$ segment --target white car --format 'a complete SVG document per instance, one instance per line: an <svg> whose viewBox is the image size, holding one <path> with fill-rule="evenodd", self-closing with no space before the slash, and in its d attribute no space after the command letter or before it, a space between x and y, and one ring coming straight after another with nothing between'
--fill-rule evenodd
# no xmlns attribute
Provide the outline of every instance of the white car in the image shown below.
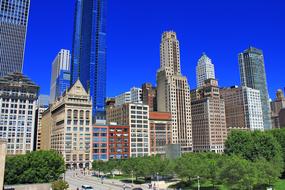
<svg viewBox="0 0 285 190"><path fill-rule="evenodd" d="M93 187L92 187L89 185L82 185L82 190L94 190Z"/></svg>

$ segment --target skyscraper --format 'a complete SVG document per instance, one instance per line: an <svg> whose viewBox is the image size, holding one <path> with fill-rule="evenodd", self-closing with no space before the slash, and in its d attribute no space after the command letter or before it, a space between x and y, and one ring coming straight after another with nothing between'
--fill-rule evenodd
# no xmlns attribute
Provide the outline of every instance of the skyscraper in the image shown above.
<svg viewBox="0 0 285 190"><path fill-rule="evenodd" d="M52 64L51 82L50 87L50 102L53 103L57 98L61 96L64 91L70 87L70 52L71 51L62 49L57 55Z"/></svg>
<svg viewBox="0 0 285 190"><path fill-rule="evenodd" d="M7 0L0 0L0 30L1 28L0 37L0 78L8 74L8 73L17 72L22 72L23 66L25 45L26 39L26 34L28 22L29 8L30 4L30 0L13 0L15 1Z"/></svg>
<svg viewBox="0 0 285 190"><path fill-rule="evenodd" d="M98 119L105 119L105 111L106 87L106 0L76 0L75 22L72 57L71 74L71 83L73 84L79 78L85 89L90 92L92 98L93 106L93 117L96 117Z"/></svg>
<svg viewBox="0 0 285 190"><path fill-rule="evenodd" d="M222 153L224 150L224 144L227 138L226 118L225 113L225 104L224 99L221 98L217 80L213 79L206 79L204 83L203 87L196 89L191 91L191 102L192 126L193 148L193 152L205 152L209 151L211 152Z"/></svg>
<svg viewBox="0 0 285 190"><path fill-rule="evenodd" d="M204 83L205 80L210 79L215 79L215 74L214 65L213 65L211 60L204 52L203 54L200 59L199 58L198 65L196 67L196 72L197 88L203 87Z"/></svg>
<svg viewBox="0 0 285 190"><path fill-rule="evenodd" d="M176 32L171 31L163 33L162 38L160 50L160 60L161 58L160 68L157 73L157 102L158 112L168 112L171 114L172 124L172 144L181 144L181 149L183 152L192 151L192 134L191 107L190 88L188 84L187 78L181 74L180 63L180 53L179 42L177 39Z"/></svg>
<svg viewBox="0 0 285 190"><path fill-rule="evenodd" d="M261 99L262 105L263 116L264 130L268 130L272 128L271 123L271 119L269 98L267 85L265 67L264 62L263 51L253 47L250 47L250 48L239 54L239 55L240 77L242 86L244 86L255 89L260 90Z"/></svg>

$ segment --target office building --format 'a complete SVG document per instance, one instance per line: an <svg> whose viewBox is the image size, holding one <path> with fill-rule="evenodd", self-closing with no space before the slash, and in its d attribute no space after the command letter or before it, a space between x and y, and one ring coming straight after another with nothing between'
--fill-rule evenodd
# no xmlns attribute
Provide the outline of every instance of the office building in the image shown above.
<svg viewBox="0 0 285 190"><path fill-rule="evenodd" d="M132 103L127 103L129 104L124 104L120 106L109 106L106 108L107 124L116 123L117 125L128 126L130 127L130 157L141 157L150 155L149 132L149 108L147 105Z"/></svg>
<svg viewBox="0 0 285 190"><path fill-rule="evenodd" d="M76 0L75 21L74 27L73 44L72 58L71 71L71 83L73 84L79 79L87 91L89 91L92 98L93 108L93 117L101 120L105 118L105 110L106 88L106 11L107 9L106 4L107 0Z"/></svg>
<svg viewBox="0 0 285 190"><path fill-rule="evenodd" d="M271 123L271 118L270 107L268 91L266 77L266 73L265 69L263 53L262 50L252 47L250 47L250 48L239 54L239 61L240 71L241 85L244 86L255 89L260 90L261 100L262 104L263 120L264 128L265 130L269 130L272 128Z"/></svg>
<svg viewBox="0 0 285 190"><path fill-rule="evenodd" d="M220 93L225 102L226 118L226 122L228 131L235 129L242 130L249 130L253 131L258 130L264 131L262 108L260 94L261 91L246 87L242 87L232 86L234 87L220 89Z"/></svg>
<svg viewBox="0 0 285 190"><path fill-rule="evenodd" d="M172 120L172 144L180 144L183 152L187 152L192 151L192 134L191 107L190 88L188 84L187 78L181 74L180 63L180 53L179 42L177 39L175 32L170 31L163 33L161 42L160 53L160 68L157 73L157 102L158 112L167 112L171 114Z"/></svg>
<svg viewBox="0 0 285 190"><path fill-rule="evenodd" d="M283 91L280 89L279 88L276 94L276 99L270 103L271 105L271 110L272 110L271 114L272 128L280 128L279 118L279 114L281 109L285 108L285 100Z"/></svg>
<svg viewBox="0 0 285 190"><path fill-rule="evenodd" d="M34 127L36 115L36 110L38 95L39 87L35 83L25 76L20 73L12 73L14 74L9 74L4 77L0 78L0 132L0 138L7 139L7 154L9 155L24 154L33 151L34 145L35 133L35 129Z"/></svg>
<svg viewBox="0 0 285 190"><path fill-rule="evenodd" d="M157 91L156 87L153 87L151 83L146 83L142 85L142 98L143 104L148 105L149 107L150 112L158 111L157 110Z"/></svg>
<svg viewBox="0 0 285 190"><path fill-rule="evenodd" d="M191 91L192 121L192 127L193 149L194 152L209 152L222 153L225 147L224 145L227 138L226 118L225 113L225 107L224 100L221 98L218 85L218 81L214 79L206 79L203 87Z"/></svg>
<svg viewBox="0 0 285 190"><path fill-rule="evenodd" d="M70 52L71 51L62 49L57 55L52 64L51 82L50 85L50 102L52 103L64 93L70 86Z"/></svg>
<svg viewBox="0 0 285 190"><path fill-rule="evenodd" d="M42 143L41 147L49 148L58 152L63 156L66 166L70 168L87 168L91 167L92 155L91 143L92 141L92 102L90 98L90 94L86 92L83 86L79 80L55 102L51 105L49 109L43 113L42 124ZM49 144L44 144L43 143L51 143Z"/></svg>
<svg viewBox="0 0 285 190"><path fill-rule="evenodd" d="M121 126L115 125L111 125L109 126L108 127L108 144L109 148L108 157L109 160L118 159L126 159L130 158L130 127L128 126Z"/></svg>
<svg viewBox="0 0 285 190"><path fill-rule="evenodd" d="M6 152L7 151L6 148L7 145L5 140L1 138L0 141L0 189L4 189L4 178L5 168Z"/></svg>
<svg viewBox="0 0 285 190"><path fill-rule="evenodd" d="M215 72L214 65L209 57L204 53L203 54L199 60L197 65L196 68L196 72L197 88L203 87L204 83L205 80L210 79L215 79Z"/></svg>
<svg viewBox="0 0 285 190"><path fill-rule="evenodd" d="M93 126L93 134L92 139L93 137L92 144L92 151L93 157L92 155L93 161L98 161L100 161L98 160L107 161L108 159L109 146L108 143L108 126L95 124L95 126Z"/></svg>
<svg viewBox="0 0 285 190"><path fill-rule="evenodd" d="M120 106L127 103L142 103L142 89L140 88L134 87L129 90L131 91L125 92L115 97L115 104L116 106Z"/></svg>
<svg viewBox="0 0 285 190"><path fill-rule="evenodd" d="M149 112L149 116L150 134L149 139L150 137L150 154L153 155L165 155L166 153L166 149L167 145L172 144L172 131L171 118L171 114L169 113L155 112Z"/></svg>
<svg viewBox="0 0 285 190"><path fill-rule="evenodd" d="M36 112L36 113L35 131L36 131L35 137L36 137L35 141L34 150L40 150L41 144L41 136L42 122L42 118L43 112L47 110L49 106L49 96L47 95L40 95L38 98Z"/></svg>
<svg viewBox="0 0 285 190"><path fill-rule="evenodd" d="M0 37L0 78L10 73L17 72L21 73L23 69L24 56L26 39L26 35L28 23L29 10L30 4L30 0L13 0L15 1L7 0L0 0L0 30L1 28Z"/></svg>

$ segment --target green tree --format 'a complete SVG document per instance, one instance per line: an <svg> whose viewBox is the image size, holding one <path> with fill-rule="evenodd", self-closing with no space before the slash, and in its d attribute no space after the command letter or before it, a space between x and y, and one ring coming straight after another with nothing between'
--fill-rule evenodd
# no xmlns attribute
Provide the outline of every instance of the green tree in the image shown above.
<svg viewBox="0 0 285 190"><path fill-rule="evenodd" d="M69 188L69 184L66 182L62 180L59 180L52 183L52 189L55 190L67 190Z"/></svg>
<svg viewBox="0 0 285 190"><path fill-rule="evenodd" d="M46 183L54 181L58 179L65 171L65 166L64 161L61 155L60 155L54 151L38 151L36 152L29 153L25 155L13 156L8 156L6 160L5 177L5 184L19 184L40 183Z"/></svg>
<svg viewBox="0 0 285 190"><path fill-rule="evenodd" d="M236 156L232 156L228 157L225 157L219 161L222 162L223 167L222 167L220 175L220 179L229 189L242 190L252 190L254 186L258 184L257 175L257 170L255 166L249 161Z"/></svg>

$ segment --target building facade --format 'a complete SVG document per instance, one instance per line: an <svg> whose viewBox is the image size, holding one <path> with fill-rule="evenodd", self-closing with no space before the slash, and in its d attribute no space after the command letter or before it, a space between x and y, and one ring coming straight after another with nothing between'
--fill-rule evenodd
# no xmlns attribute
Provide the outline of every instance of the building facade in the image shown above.
<svg viewBox="0 0 285 190"><path fill-rule="evenodd" d="M20 73L12 73L14 74L9 74L4 77L0 78L0 138L7 139L7 154L9 155L24 154L33 151L34 146L35 134L35 129L34 127L36 115L36 110L38 95L39 87L33 82L28 78Z"/></svg>
<svg viewBox="0 0 285 190"><path fill-rule="evenodd" d="M150 112L149 115L150 135L150 154L153 155L165 155L166 153L166 146L172 144L172 128L171 115L170 113L154 112Z"/></svg>
<svg viewBox="0 0 285 190"><path fill-rule="evenodd" d="M30 4L30 0L20 0L22 1L17 0L13 1L9 0L0 0L0 26L1 30L0 35L0 78L10 73L17 72L21 73L23 68L24 56L26 39L26 35L28 23L29 10Z"/></svg>
<svg viewBox="0 0 285 190"><path fill-rule="evenodd" d="M118 159L126 159L130 158L130 127L128 126L121 126L115 125L111 125L109 126L108 127L108 143L109 147L108 158L109 160Z"/></svg>
<svg viewBox="0 0 285 190"><path fill-rule="evenodd" d="M68 50L62 49L57 55L52 64L51 82L50 85L50 102L52 103L63 94L63 92L67 90L70 86L70 51Z"/></svg>
<svg viewBox="0 0 285 190"><path fill-rule="evenodd" d="M250 47L250 48L239 54L239 55L240 77L242 86L244 86L255 89L260 90L261 99L262 105L263 119L264 129L269 131L272 127L271 122L271 115L268 91L264 61L263 51L253 47Z"/></svg>
<svg viewBox="0 0 285 190"><path fill-rule="evenodd" d="M130 126L130 157L141 157L150 155L150 151L149 124L149 107L146 105L129 103L131 104L124 104L120 106L108 106L106 110L107 124L116 123L117 125Z"/></svg>
<svg viewBox="0 0 285 190"><path fill-rule="evenodd" d="M93 137L92 143L93 161L100 161L98 160L107 161L108 159L109 146L108 141L108 126L104 125L95 125L93 128Z"/></svg>
<svg viewBox="0 0 285 190"><path fill-rule="evenodd" d="M106 88L106 11L107 9L106 4L107 0L76 0L75 20L73 40L72 62L71 67L71 83L74 84L77 80L79 78L86 90L90 92L92 98L93 108L93 117L100 119L105 119L105 110Z"/></svg>
<svg viewBox="0 0 285 190"><path fill-rule="evenodd" d="M225 101L226 119L227 128L229 131L234 129L243 130L249 130L253 131L258 130L264 131L262 108L260 94L259 90L254 89L246 87L241 87L233 86L235 87L221 89L220 92L222 97Z"/></svg>
<svg viewBox="0 0 285 190"><path fill-rule="evenodd" d="M42 143L50 141L50 145L42 145L48 147L60 153L63 157L68 168L86 168L91 167L92 155L91 142L92 144L92 102L89 94L85 90L83 86L79 80L68 90L64 93L62 97L52 104L49 110L50 113L44 112L42 120L42 137L50 135L50 139L48 137L42 141Z"/></svg>
<svg viewBox="0 0 285 190"><path fill-rule="evenodd" d="M224 144L227 138L226 118L225 113L225 105L224 101L221 97L220 94L217 80L213 79L207 79L204 83L204 87L191 91L192 107L192 127L193 147L193 151L198 152L207 152L209 151L217 153L222 153L225 147Z"/></svg>
<svg viewBox="0 0 285 190"><path fill-rule="evenodd" d="M149 107L150 112L158 111L157 110L157 91L156 87L153 87L151 83L146 83L142 85L142 98L143 104L148 105Z"/></svg>
<svg viewBox="0 0 285 190"><path fill-rule="evenodd" d="M215 79L215 73L214 64L212 64L212 60L204 53L203 54L199 60L197 65L196 68L196 72L197 88L203 87L204 83L205 80L210 79Z"/></svg>
<svg viewBox="0 0 285 190"><path fill-rule="evenodd" d="M271 107L271 112L272 110L271 114L272 128L280 128L279 115L279 114L281 110L281 109L285 108L285 101L284 94L282 90L283 89L278 89L278 90L276 94L276 99L270 103Z"/></svg>
<svg viewBox="0 0 285 190"><path fill-rule="evenodd" d="M157 73L157 102L158 112L167 112L171 114L172 120L172 144L180 144L183 152L187 152L192 151L192 130L191 111L191 107L190 88L186 77L182 76L180 66L180 53L179 42L177 39L175 32L172 31L163 33L161 42L160 51L160 68Z"/></svg>
<svg viewBox="0 0 285 190"><path fill-rule="evenodd" d="M48 109L49 105L49 96L47 95L40 95L38 98L36 112L36 120L35 124L36 134L35 133L36 138L34 148L34 150L40 150L41 144L41 138L42 120L42 116L45 110L46 111Z"/></svg>
<svg viewBox="0 0 285 190"><path fill-rule="evenodd" d="M129 90L131 91L125 92L115 97L115 104L116 106L120 106L127 103L142 103L142 89L140 88L134 87Z"/></svg>

